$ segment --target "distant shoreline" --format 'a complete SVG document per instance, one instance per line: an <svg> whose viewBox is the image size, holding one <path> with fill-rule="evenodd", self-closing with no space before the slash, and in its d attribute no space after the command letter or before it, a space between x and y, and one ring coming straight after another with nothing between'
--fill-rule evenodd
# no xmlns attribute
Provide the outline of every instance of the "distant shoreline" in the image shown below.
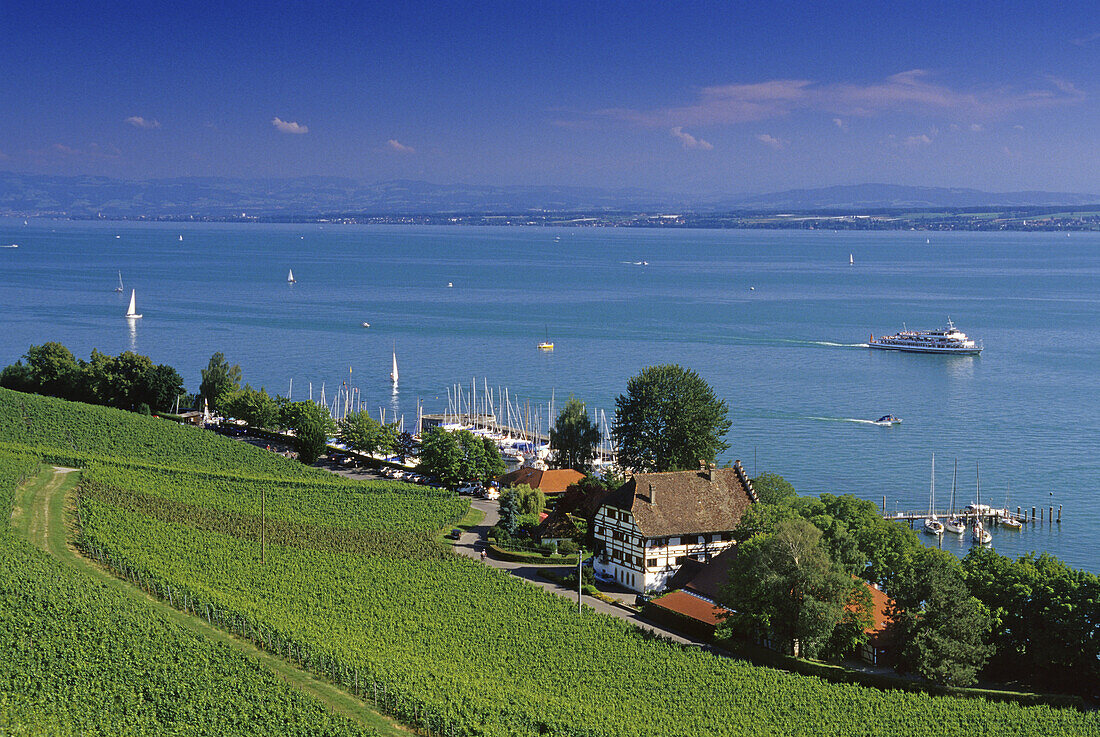
<svg viewBox="0 0 1100 737"><path fill-rule="evenodd" d="M906 212L873 211L863 212L835 212L677 213L618 212L504 213L339 214L300 215L275 214L251 216L183 215L177 214L132 216L118 215L86 216L55 212L6 212L3 217L18 219L28 218L69 221L247 223L296 224L539 227L596 227L668 229L810 230L853 231L1005 232L1100 232L1100 205L1084 207L1048 207L1000 209L972 208L966 210Z"/></svg>

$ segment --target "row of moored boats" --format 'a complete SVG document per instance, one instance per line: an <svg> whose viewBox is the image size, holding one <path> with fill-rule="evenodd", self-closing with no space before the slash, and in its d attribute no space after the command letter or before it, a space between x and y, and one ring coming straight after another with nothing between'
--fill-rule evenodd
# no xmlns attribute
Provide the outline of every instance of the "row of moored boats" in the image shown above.
<svg viewBox="0 0 1100 737"><path fill-rule="evenodd" d="M929 513L923 524L924 533L939 536L948 533L959 535L965 534L969 525L973 542L982 545L991 544L992 536L983 523L983 518L995 519L999 526L1011 531L1018 531L1022 529L1022 523L1008 511L1006 494L1005 508L997 509L980 503L980 478L976 465L976 502L967 505L960 513L955 513L955 502L957 471L957 461L954 468L950 510L946 516L946 521L941 521L935 511L935 458L933 453L930 489L930 500Z"/></svg>

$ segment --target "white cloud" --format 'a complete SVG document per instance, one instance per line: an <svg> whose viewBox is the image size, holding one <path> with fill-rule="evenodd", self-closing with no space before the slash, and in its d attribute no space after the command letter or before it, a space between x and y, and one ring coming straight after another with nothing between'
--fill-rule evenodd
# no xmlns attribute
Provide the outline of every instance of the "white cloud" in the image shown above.
<svg viewBox="0 0 1100 737"><path fill-rule="evenodd" d="M981 132L983 129L983 125L976 123L970 124L970 130L973 132Z"/></svg>
<svg viewBox="0 0 1100 737"><path fill-rule="evenodd" d="M932 143L932 138L926 134L921 134L919 135L909 136L904 141L904 145L910 148L914 148L925 145L928 145Z"/></svg>
<svg viewBox="0 0 1100 737"><path fill-rule="evenodd" d="M292 121L284 121L277 117L276 117L271 121L275 128L281 132L291 134L304 134L308 133L308 127Z"/></svg>
<svg viewBox="0 0 1100 737"><path fill-rule="evenodd" d="M400 153L412 154L416 152L416 148L401 143L396 139L389 139L386 144L390 149Z"/></svg>
<svg viewBox="0 0 1100 737"><path fill-rule="evenodd" d="M153 129L160 128L161 126L160 122L155 119L147 119L141 116L130 116L125 119L125 122L137 128L148 129Z"/></svg>
<svg viewBox="0 0 1100 737"><path fill-rule="evenodd" d="M782 150L790 142L764 133L755 135L755 137L758 141L767 146L776 150Z"/></svg>
<svg viewBox="0 0 1100 737"><path fill-rule="evenodd" d="M833 122L835 126L839 129L844 131L848 130L847 124L843 119L839 118L833 118Z"/></svg>
<svg viewBox="0 0 1100 737"><path fill-rule="evenodd" d="M703 139L699 139L688 133L683 131L682 126L671 127L670 133L673 137L679 140L685 149L713 150L713 145Z"/></svg>
<svg viewBox="0 0 1100 737"><path fill-rule="evenodd" d="M1018 110L1078 102L1087 97L1070 82L1049 76L1044 86L1022 89L1006 87L963 89L936 82L929 71L914 68L872 83L820 83L803 79L780 79L751 83L701 87L694 102L684 106L647 110L616 108L593 111L592 116L625 121L647 127L682 127L704 125L725 125L773 119L804 110L830 113L842 121L846 117L859 116L864 117L897 112L910 112L924 115L941 114L982 119L996 117Z"/></svg>

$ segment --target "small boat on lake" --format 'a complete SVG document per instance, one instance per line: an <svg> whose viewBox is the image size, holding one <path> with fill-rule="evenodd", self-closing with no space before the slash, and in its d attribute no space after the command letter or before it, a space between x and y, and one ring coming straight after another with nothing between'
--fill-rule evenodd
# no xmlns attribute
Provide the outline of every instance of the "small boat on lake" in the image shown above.
<svg viewBox="0 0 1100 737"><path fill-rule="evenodd" d="M938 520L935 511L935 458L933 452L932 459L930 489L930 504L929 515L924 522L923 529L925 533L938 536L944 534L944 524Z"/></svg>
<svg viewBox="0 0 1100 737"><path fill-rule="evenodd" d="M142 314L136 313L136 291L132 290L131 296L125 317L129 319L137 319L142 318Z"/></svg>
<svg viewBox="0 0 1100 737"><path fill-rule="evenodd" d="M874 421L873 424L881 426L891 426L896 424L900 424L902 420L891 414L887 414Z"/></svg>
<svg viewBox="0 0 1100 737"><path fill-rule="evenodd" d="M966 527L965 520L957 515L955 511L955 503L957 472L957 458L954 465L951 498L949 513L949 519L944 524L945 531L954 534L961 535L965 533Z"/></svg>
<svg viewBox="0 0 1100 737"><path fill-rule="evenodd" d="M292 269L288 269L288 271L287 282L291 284L296 283L296 280L293 274Z"/></svg>
<svg viewBox="0 0 1100 737"><path fill-rule="evenodd" d="M121 293L124 291L122 278L119 270L118 275L118 286L113 290L117 293Z"/></svg>

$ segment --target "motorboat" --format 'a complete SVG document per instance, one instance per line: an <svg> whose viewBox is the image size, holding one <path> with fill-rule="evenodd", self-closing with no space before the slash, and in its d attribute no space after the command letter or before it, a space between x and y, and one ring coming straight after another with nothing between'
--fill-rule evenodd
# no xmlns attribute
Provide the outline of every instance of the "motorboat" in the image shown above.
<svg viewBox="0 0 1100 737"><path fill-rule="evenodd" d="M938 330L918 331L906 329L891 336L876 337L871 335L868 342L868 347L876 349L908 352L977 355L984 349L982 343L971 338L955 327L952 321L948 319L947 327Z"/></svg>
<svg viewBox="0 0 1100 737"><path fill-rule="evenodd" d="M361 323L361 326L365 328L369 328L371 326L369 322L365 322L365 321Z"/></svg>
<svg viewBox="0 0 1100 737"><path fill-rule="evenodd" d="M537 348L541 351L554 351L554 342L544 341L537 344Z"/></svg>
<svg viewBox="0 0 1100 737"><path fill-rule="evenodd" d="M902 423L901 419L891 414L887 414L872 422L873 424L881 426L890 426Z"/></svg>

